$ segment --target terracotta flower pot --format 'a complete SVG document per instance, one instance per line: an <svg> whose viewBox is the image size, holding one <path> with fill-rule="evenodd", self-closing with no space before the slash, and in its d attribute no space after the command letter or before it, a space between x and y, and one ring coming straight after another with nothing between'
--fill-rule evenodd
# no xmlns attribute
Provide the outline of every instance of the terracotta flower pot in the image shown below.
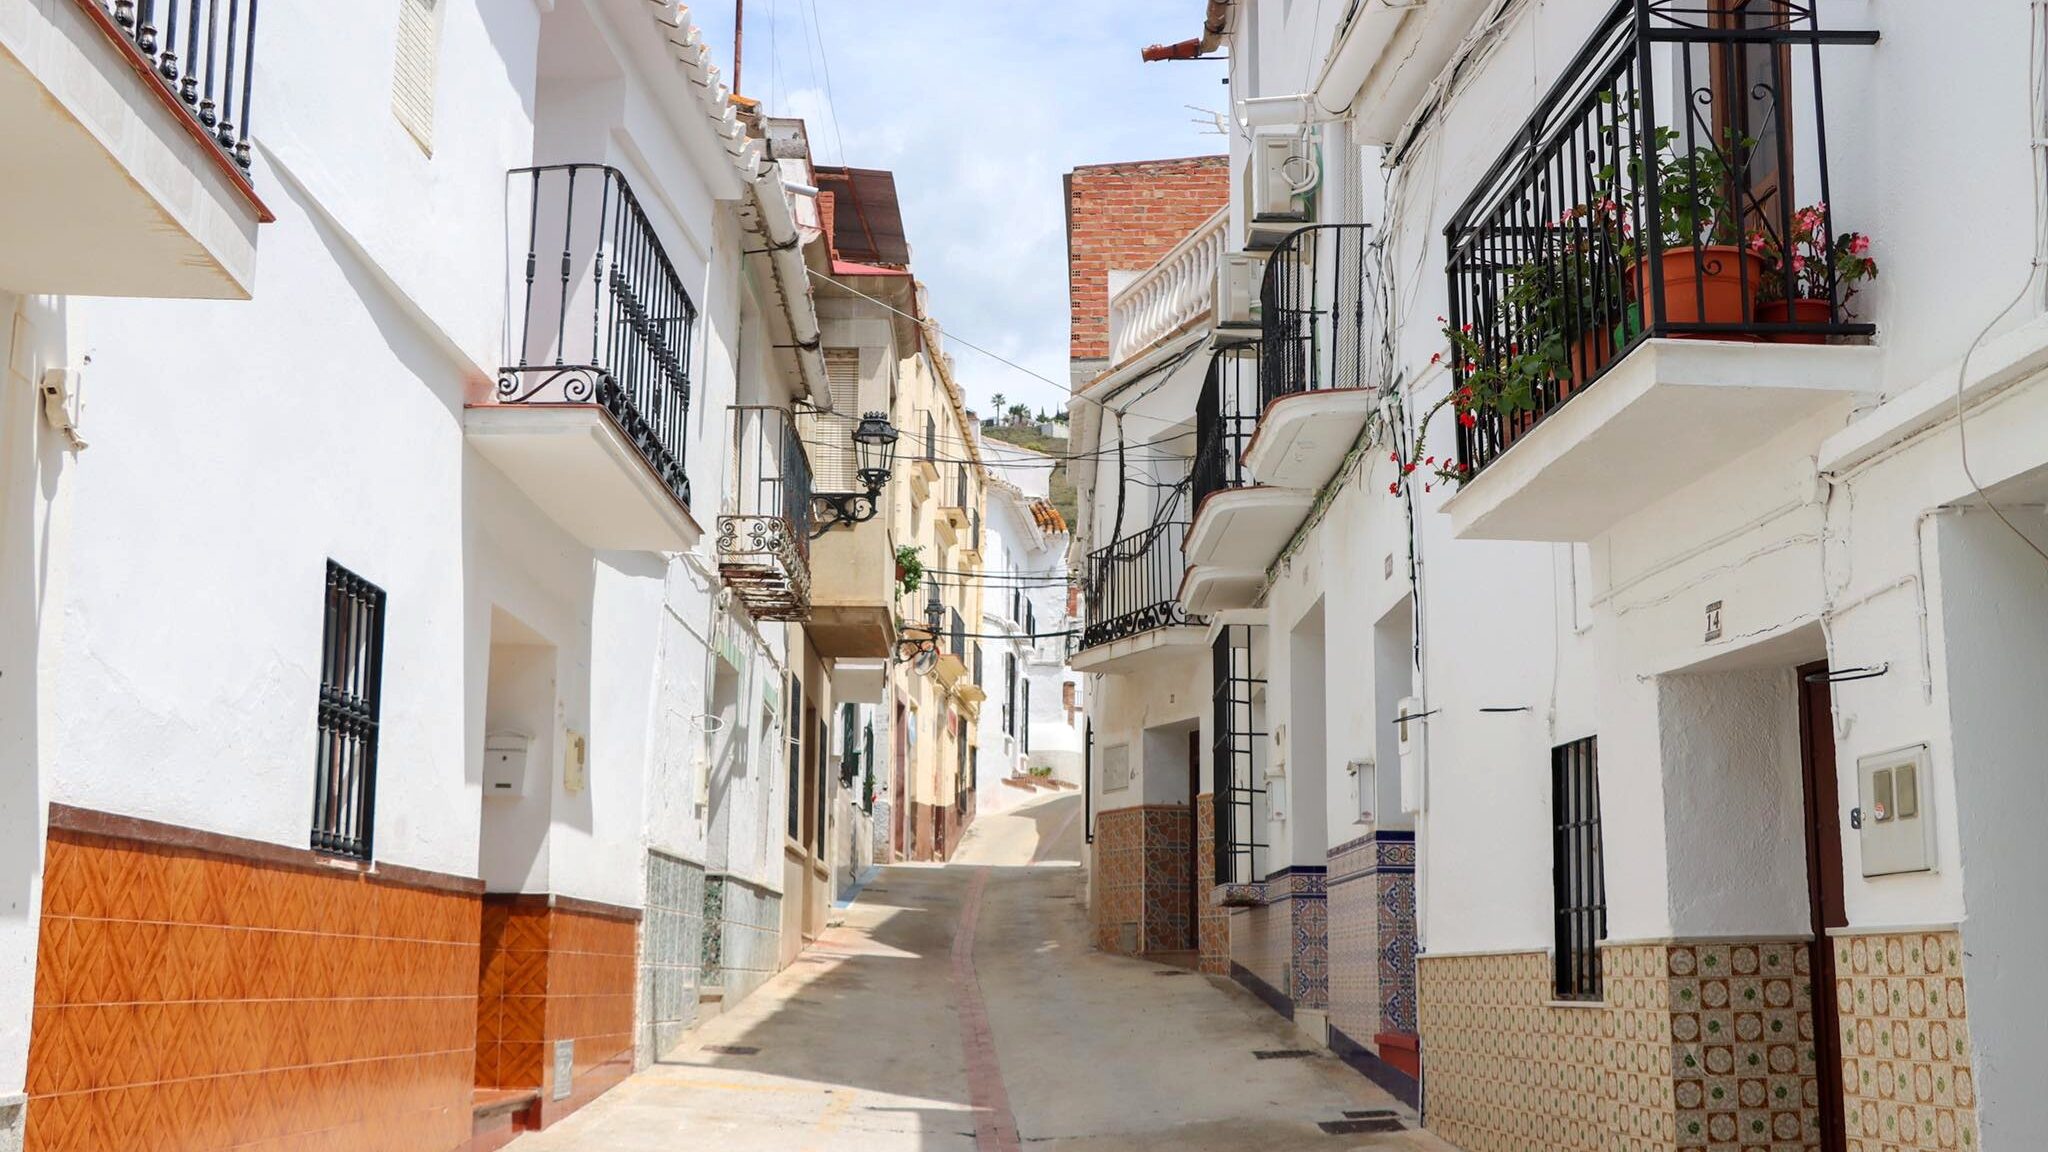
<svg viewBox="0 0 2048 1152"><path fill-rule="evenodd" d="M1660 272L1666 324L1740 324L1751 319L1753 296L1762 282L1764 263L1761 257L1732 245L1669 248L1662 252ZM1648 258L1638 263L1635 273L1638 294L1648 307L1652 294L1645 275ZM1688 339L1755 339L1737 334L1689 334Z"/></svg>
<svg viewBox="0 0 2048 1152"><path fill-rule="evenodd" d="M1827 324L1833 319L1829 300L1797 299L1792 301L1776 300L1757 304L1756 318L1759 323L1780 323ZM1768 341L1795 344L1825 344L1826 337L1818 334L1806 333L1776 333L1765 337Z"/></svg>

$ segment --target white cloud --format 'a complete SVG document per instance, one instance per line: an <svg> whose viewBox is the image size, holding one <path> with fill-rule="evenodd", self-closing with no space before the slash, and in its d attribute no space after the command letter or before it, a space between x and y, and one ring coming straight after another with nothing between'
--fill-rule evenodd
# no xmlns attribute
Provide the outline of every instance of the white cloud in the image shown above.
<svg viewBox="0 0 2048 1152"><path fill-rule="evenodd" d="M1141 47L1196 35L1204 5L1193 0L755 0L748 5L744 91L768 102L771 113L804 116L820 160L838 162L842 138L848 163L894 170L917 274L930 286L933 312L949 333L971 400L984 407L994 392L1047 410L1064 404L1064 392L960 346L959 339L981 344L1058 382L1067 380L1068 313L1062 176L1077 165L1219 153L1223 138L1202 131L1185 105L1222 106L1221 64L1143 64ZM731 11L693 10L714 46L730 44ZM830 86L807 31L813 9L821 22ZM835 134L827 106L840 117Z"/></svg>

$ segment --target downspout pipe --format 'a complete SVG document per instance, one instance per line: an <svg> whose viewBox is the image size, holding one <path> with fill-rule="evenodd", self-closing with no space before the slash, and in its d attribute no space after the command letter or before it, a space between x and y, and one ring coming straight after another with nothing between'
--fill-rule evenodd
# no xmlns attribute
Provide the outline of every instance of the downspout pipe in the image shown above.
<svg viewBox="0 0 2048 1152"><path fill-rule="evenodd" d="M788 320L800 376L812 403L829 411L831 399L822 350L822 336L812 284L805 261L801 236L784 184L779 164L768 163L761 165L750 186L770 271Z"/></svg>
<svg viewBox="0 0 2048 1152"><path fill-rule="evenodd" d="M1209 0L1201 36L1170 44L1152 45L1142 50L1142 59L1147 62L1192 60L1208 56L1220 47L1228 30L1228 19L1233 0Z"/></svg>

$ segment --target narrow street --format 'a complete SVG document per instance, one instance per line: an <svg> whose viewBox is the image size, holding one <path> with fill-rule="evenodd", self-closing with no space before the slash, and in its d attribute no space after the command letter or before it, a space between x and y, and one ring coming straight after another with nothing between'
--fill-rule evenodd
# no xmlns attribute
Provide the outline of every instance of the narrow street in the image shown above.
<svg viewBox="0 0 2048 1152"><path fill-rule="evenodd" d="M1197 974L1096 952L1087 941L1079 795L1048 798L1008 814L980 817L953 864L885 867L800 961L727 1014L698 1029L670 1056L560 1124L512 1143L513 1152L648 1152L686 1148L761 1150L919 1152L1044 1148L1049 1152L1445 1148L1426 1133L1332 1134L1318 1125L1380 1112L1414 1122L1397 1102L1318 1048L1313 1056L1258 1057L1313 1048L1291 1025L1242 990Z"/></svg>

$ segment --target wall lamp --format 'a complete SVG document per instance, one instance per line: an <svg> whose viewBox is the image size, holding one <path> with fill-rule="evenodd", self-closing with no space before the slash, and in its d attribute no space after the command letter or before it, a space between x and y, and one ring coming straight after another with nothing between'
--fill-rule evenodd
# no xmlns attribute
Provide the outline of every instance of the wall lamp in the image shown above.
<svg viewBox="0 0 2048 1152"><path fill-rule="evenodd" d="M852 434L856 455L856 476L865 491L850 493L819 493L812 496L812 518L816 526L810 535L816 539L840 524L853 525L873 519L879 512L879 494L892 475L895 447L900 433L889 423L885 412L871 411L864 415Z"/></svg>

